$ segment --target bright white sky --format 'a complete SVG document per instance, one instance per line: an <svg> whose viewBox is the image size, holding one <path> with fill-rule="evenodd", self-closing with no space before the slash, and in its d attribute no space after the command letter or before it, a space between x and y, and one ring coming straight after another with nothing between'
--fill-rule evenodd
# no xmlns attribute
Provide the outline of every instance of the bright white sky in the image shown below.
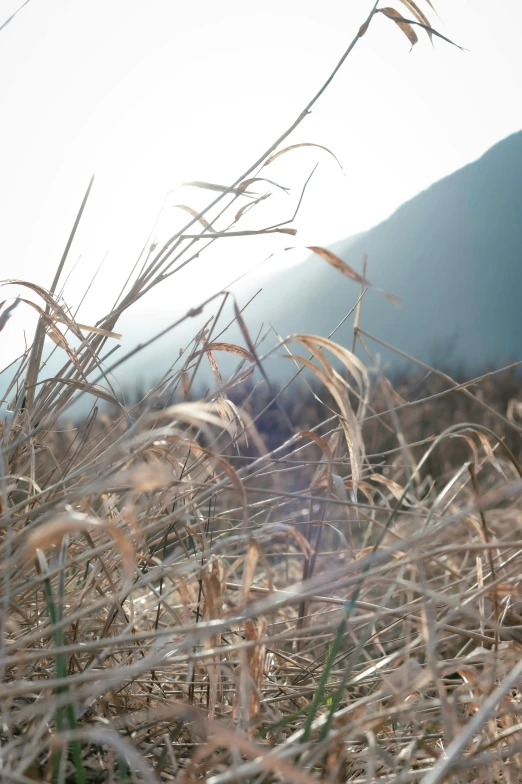
<svg viewBox="0 0 522 784"><path fill-rule="evenodd" d="M98 175L88 209L69 258L68 270L81 258L68 283L64 298L74 307L96 267L108 251L104 266L82 312L84 321L96 321L112 303L119 283L130 269L167 191L190 179L230 183L292 122L328 75L370 9L373 0L264 0L260 3L237 0L32 0L0 34L0 142L0 278L25 278L49 287L91 173ZM346 173L345 178L331 157L312 149L295 151L272 165L266 175L298 189L318 159L319 163L299 217L296 244L319 244L350 236L383 220L399 205L435 181L481 155L489 146L522 127L521 70L522 2L512 0L433 0L439 19L424 0L416 0L438 30L470 50L464 53L437 39L433 49L419 28L419 44L411 51L407 40L391 21L380 14L314 110L287 143L314 141L335 151ZM180 299L183 311L212 286L218 288L262 259L270 248L277 248L277 237L270 246L226 240L206 259L201 258L176 286L159 290L153 303L142 304L142 312L167 311ZM201 194L190 188L170 200L202 207ZM162 234L181 225L173 209L163 214ZM0 22L21 3L0 0ZM291 200L279 199L276 212L285 217L291 212ZM277 254L275 263L287 263L291 254ZM398 1L392 4L409 16ZM9 286L8 295L22 292ZM294 243L286 237L279 247Z"/></svg>

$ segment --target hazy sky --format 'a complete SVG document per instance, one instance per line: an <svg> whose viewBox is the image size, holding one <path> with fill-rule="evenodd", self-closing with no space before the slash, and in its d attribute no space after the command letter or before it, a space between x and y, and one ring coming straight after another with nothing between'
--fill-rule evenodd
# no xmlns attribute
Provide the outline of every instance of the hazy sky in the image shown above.
<svg viewBox="0 0 522 784"><path fill-rule="evenodd" d="M261 3L232 0L189 2L171 0L32 0L0 34L1 110L0 233L1 278L25 278L49 286L91 173L97 177L85 218L70 256L68 270L80 259L64 293L73 306L105 254L104 267L84 306L85 319L97 320L115 297L117 286L132 265L166 192L188 179L230 183L292 122L328 75L372 6L372 0L265 0ZM425 0L416 0L438 29L470 51L462 52L437 39L433 48L419 29L419 43L412 51L406 38L390 20L379 14L327 92L287 143L314 142L329 147L341 161L346 177L328 155L312 149L297 150L272 165L266 174L296 191L319 160L300 214L295 244L325 243L366 229L388 216L400 204L436 180L480 156L489 146L522 127L521 66L522 3L512 0L433 0L439 19ZM203 259L153 302L154 311L171 309L173 300L196 304L204 287L224 285L234 273L247 269L277 245L277 237L271 246L228 241ZM192 189L172 196L170 202L202 207L201 194ZM163 216L161 230L165 235L184 219L168 209ZM277 214L290 215L292 199L277 199ZM5 19L20 3L1 0L0 13ZM290 254L278 254L275 263L284 263ZM397 0L394 6L408 14Z"/></svg>

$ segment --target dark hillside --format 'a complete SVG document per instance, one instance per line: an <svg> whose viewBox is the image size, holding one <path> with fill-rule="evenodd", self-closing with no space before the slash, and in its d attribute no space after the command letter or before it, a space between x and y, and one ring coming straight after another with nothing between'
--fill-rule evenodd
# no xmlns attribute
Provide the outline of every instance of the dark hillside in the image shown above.
<svg viewBox="0 0 522 784"><path fill-rule="evenodd" d="M337 243L333 250L360 272L364 252L368 253L368 279L376 285L402 298L402 306L399 310L373 291L368 292L364 301L362 327L414 356L439 363L450 362L477 367L521 358L522 316L520 301L522 290L522 131L499 143L478 160L435 184L398 209L389 219L355 239ZM282 272L265 283L264 291L250 310L250 323L271 320L282 335L298 330L327 335L352 306L359 295L359 286L343 277L315 255L299 266ZM341 334L344 342L348 341L353 322L349 321Z"/></svg>

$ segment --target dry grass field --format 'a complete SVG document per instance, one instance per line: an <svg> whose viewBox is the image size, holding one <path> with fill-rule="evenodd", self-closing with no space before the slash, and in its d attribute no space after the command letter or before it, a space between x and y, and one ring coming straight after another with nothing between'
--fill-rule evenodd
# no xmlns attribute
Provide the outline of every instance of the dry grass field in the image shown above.
<svg viewBox="0 0 522 784"><path fill-rule="evenodd" d="M283 144L335 76L335 70L290 129L230 188L203 184L214 200L161 248L150 242L111 312L94 326L79 324L60 294L60 276L89 194L88 190L51 289L18 282L40 314L36 334L14 373L0 420L0 671L0 780L7 782L188 782L268 784L454 782L519 782L522 769L522 441L522 391L516 367L489 370L479 379L459 378L412 361L410 372L387 378L374 359L379 344L364 332L364 296L358 300L352 346L340 346L334 336L294 335L288 345L296 372L284 389L272 384L245 312L234 310L243 338L240 346L220 339L223 292L205 304L216 316L154 389L129 406L118 397L110 376L126 360L110 357L120 315L209 244L242 231L236 225L273 184L263 179L266 162L292 148ZM416 2L402 0L406 17L376 5L340 61L339 69L381 11L415 43L418 33L438 36ZM313 250L366 291L371 283L323 248ZM60 374L49 378L44 366L50 339L64 360ZM215 384L203 398L195 392L202 362L210 364ZM238 369L230 379L219 372L222 351L236 356ZM80 396L93 406L80 421L69 410ZM4 327L18 301L0 309L0 332ZM292 227L278 224L258 231L293 233Z"/></svg>

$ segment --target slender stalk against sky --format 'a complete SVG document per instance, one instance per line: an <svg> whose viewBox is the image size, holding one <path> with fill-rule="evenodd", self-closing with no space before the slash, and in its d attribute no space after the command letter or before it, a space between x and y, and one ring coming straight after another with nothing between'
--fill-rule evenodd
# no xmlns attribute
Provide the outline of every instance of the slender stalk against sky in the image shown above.
<svg viewBox="0 0 522 784"><path fill-rule="evenodd" d="M87 322L99 317L96 306L113 297L113 284L131 264L167 192L184 181L203 180L228 183L291 122L332 69L372 5L368 0L312 2L266 0L262 8L232 0L222 3L182 4L159 0L147 4L99 1L71 4L64 0L44 0L30 4L1 32L0 67L7 76L0 92L2 158L0 204L0 254L20 276L49 287L77 206L93 170L98 178L69 263L82 259L67 283L67 297L74 303L108 250L106 263L85 305ZM522 18L519 0L504 0L501 14L493 14L487 0L440 0L436 27L469 50L464 53L438 40L433 48L424 40L410 52L407 39L383 15L373 23L370 38L358 49L290 141L313 141L331 148L342 163L346 178L332 159L304 150L274 163L273 178L295 188L319 161L297 220L299 244L322 244L351 235L378 223L409 197L483 153L489 146L522 126L522 108L513 97L519 93L522 53L516 39ZM206 275L243 272L247 255L252 264L266 255L266 245L230 243L217 262L208 264ZM176 216L167 210L159 230L169 235ZM197 193L183 197L198 209ZM6 17L18 7L5 8Z"/></svg>

